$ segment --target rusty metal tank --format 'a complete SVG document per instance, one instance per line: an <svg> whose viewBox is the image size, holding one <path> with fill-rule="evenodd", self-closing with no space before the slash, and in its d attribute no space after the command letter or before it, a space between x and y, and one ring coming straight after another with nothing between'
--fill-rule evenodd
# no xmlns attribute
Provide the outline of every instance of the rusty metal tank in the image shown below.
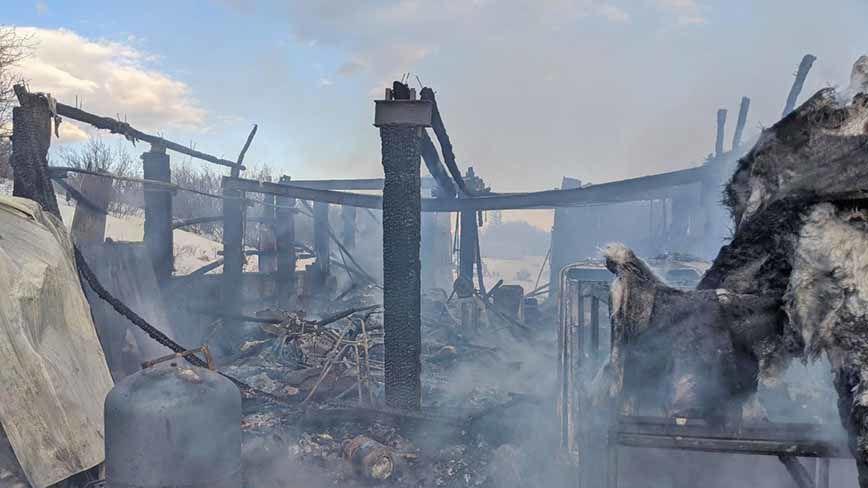
<svg viewBox="0 0 868 488"><path fill-rule="evenodd" d="M237 488L241 486L241 395L234 384L214 371L189 365L180 356L144 369L120 381L105 399L106 488Z"/></svg>

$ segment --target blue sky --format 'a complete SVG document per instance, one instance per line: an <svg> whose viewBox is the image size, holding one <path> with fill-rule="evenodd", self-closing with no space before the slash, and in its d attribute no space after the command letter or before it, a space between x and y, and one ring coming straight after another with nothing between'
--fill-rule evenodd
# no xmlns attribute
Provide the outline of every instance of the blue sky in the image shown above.
<svg viewBox="0 0 868 488"><path fill-rule="evenodd" d="M129 121L183 142L194 141L199 149L234 159L253 122L261 127L247 161L268 164L296 178L379 176L379 136L372 126L373 100L391 80L408 71L434 88L461 164L471 163L498 192L555 188L565 174L593 183L681 168L700 162L713 148L715 111L720 107L729 108L728 140L742 94L753 98L748 133L776 122L801 56L809 52L819 57L803 95L829 84L845 84L853 61L868 50L868 0L763 0L508 0L371 0L271 2L252 0L148 2L146 9L134 2L19 0L3 7L0 24L37 28L36 60L22 67L33 89L51 89L63 102L79 94L86 109L126 115Z"/></svg>

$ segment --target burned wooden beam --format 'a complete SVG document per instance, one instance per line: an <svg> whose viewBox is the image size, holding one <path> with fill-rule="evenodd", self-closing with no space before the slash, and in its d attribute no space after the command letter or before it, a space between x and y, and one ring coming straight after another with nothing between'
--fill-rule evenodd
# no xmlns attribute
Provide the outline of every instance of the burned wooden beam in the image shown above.
<svg viewBox="0 0 868 488"><path fill-rule="evenodd" d="M314 202L313 207L313 246L315 254L317 257L314 265L314 285L317 291L322 291L330 273L330 266L331 242L329 232L330 228L329 217L329 204L322 202Z"/></svg>
<svg viewBox="0 0 868 488"><path fill-rule="evenodd" d="M129 124L109 117L104 117L90 113L80 109L57 102L56 107L58 115L89 124L98 129L108 130L112 133L119 134L134 142L140 140L183 154L212 163L233 168L246 169L244 166L191 148L141 131L134 128Z"/></svg>
<svg viewBox="0 0 868 488"><path fill-rule="evenodd" d="M385 333L385 395L388 406L400 409L417 410L421 408L421 283L420 279L421 203L420 160L418 136L423 127L431 125L432 102L409 100L378 100L376 104L375 125L379 127L382 146L382 162L384 170L384 185L382 202L383 216L384 329Z"/></svg>
<svg viewBox="0 0 868 488"><path fill-rule="evenodd" d="M427 133L423 131L420 138L420 151L427 168L437 184L437 197L442 198L454 198L457 193L457 188L444 167L441 162L436 148Z"/></svg>
<svg viewBox="0 0 868 488"><path fill-rule="evenodd" d="M456 199L422 199L422 212L458 212L468 210L481 210L540 209L647 200L653 195L669 192L674 187L701 182L710 169L707 165L688 169L634 178L569 190L551 190L536 192L508 194ZM273 183L244 179L234 179L226 182L233 187L248 192L269 193L307 200L372 209L382 209L382 200L381 196L301 187L294 185L280 185Z"/></svg>
<svg viewBox="0 0 868 488"><path fill-rule="evenodd" d="M278 207L276 211L275 233L277 256L277 286L278 304L282 309L287 309L292 305L296 288L296 252L293 243L295 239L295 226L294 219L296 211L295 207L296 203L295 199L281 196L276 199ZM280 178L280 183L287 183L289 179L288 175Z"/></svg>
<svg viewBox="0 0 868 488"><path fill-rule="evenodd" d="M732 145L732 150L736 150L741 144L743 132L745 127L750 106L750 98L746 97L742 97L741 101L736 125L733 136Z"/></svg>
<svg viewBox="0 0 868 488"><path fill-rule="evenodd" d="M230 175L233 177L240 177L240 172L243 167L243 162L259 126L255 123L245 142L240 152L236 162L236 166L232 167Z"/></svg>
<svg viewBox="0 0 868 488"><path fill-rule="evenodd" d="M810 54L806 54L802 59L799 66L792 86L787 98L782 117L785 117L791 113L795 107L807 76L812 66L816 59L816 57Z"/></svg>
<svg viewBox="0 0 868 488"><path fill-rule="evenodd" d="M724 152L724 148L725 126L727 115L727 109L719 109L717 112L717 127L715 147L715 156L720 157Z"/></svg>
<svg viewBox="0 0 868 488"><path fill-rule="evenodd" d="M437 107L436 98L434 92L431 88L426 87L421 90L420 95L421 100L430 102L432 106L431 126L439 142L446 166L458 188L464 195L469 195L468 190L462 177L461 172L457 164L452 145L445 127L444 123Z"/></svg>

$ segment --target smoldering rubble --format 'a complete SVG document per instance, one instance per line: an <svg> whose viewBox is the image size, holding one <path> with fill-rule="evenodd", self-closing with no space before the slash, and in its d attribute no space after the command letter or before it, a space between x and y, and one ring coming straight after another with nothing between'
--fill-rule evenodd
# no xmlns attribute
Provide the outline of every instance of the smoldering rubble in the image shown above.
<svg viewBox="0 0 868 488"><path fill-rule="evenodd" d="M865 379L865 286L866 218L863 193L868 184L865 149L868 145L868 56L856 62L850 85L846 90L824 89L761 135L755 147L741 161L724 191L735 229L731 242L722 248L695 291L678 290L663 284L627 247L612 245L606 251L606 266L617 275L612 294L615 337L613 354L599 379L603 401L612 401L621 392L657 395L657 403L672 416L715 418L721 423L741 420L745 409L764 419L765 411L745 408L756 397L761 408L764 396L754 397L758 389L773 393L783 387L782 374L792 359L814 360L823 354L832 366L841 423L850 436L850 448L857 461L860 486L868 486L868 459L864 397Z"/></svg>

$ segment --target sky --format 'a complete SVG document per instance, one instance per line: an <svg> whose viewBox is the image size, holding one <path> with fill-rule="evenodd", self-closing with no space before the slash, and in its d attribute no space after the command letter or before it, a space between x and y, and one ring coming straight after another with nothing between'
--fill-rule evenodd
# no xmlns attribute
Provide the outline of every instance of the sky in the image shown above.
<svg viewBox="0 0 868 488"><path fill-rule="evenodd" d="M11 25L32 38L33 53L18 67L33 91L48 91L61 101L103 115L124 117L134 126L228 159L235 159L253 123L260 127L245 161L269 166L294 178L381 177L379 134L372 124L374 103L391 81L408 74L412 85L432 86L461 167L472 166L496 192L531 191L558 187L563 175L597 183L695 166L713 150L717 108L728 108L727 145L742 95L752 97L748 136L777 121L798 64L804 53L818 56L801 98L828 85L846 85L852 63L868 50L868 0L328 0L314 1L204 0L139 2L16 0L0 8L0 25ZM73 123L63 123L59 146L79 143L98 134ZM529 219L547 225L547 214Z"/></svg>

